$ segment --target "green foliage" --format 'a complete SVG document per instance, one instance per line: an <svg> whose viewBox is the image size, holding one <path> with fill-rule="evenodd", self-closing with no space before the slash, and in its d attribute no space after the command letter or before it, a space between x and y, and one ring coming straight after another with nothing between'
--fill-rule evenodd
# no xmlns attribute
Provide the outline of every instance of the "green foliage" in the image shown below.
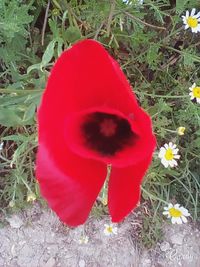
<svg viewBox="0 0 200 267"><path fill-rule="evenodd" d="M33 18L29 13L32 9L31 2L28 4L21 4L21 1L15 0L1 0L0 5L0 59L2 66L3 70L7 73L11 74L19 70L17 64L23 59L23 55L25 50L28 36L29 36L28 27Z"/></svg>
<svg viewBox="0 0 200 267"><path fill-rule="evenodd" d="M180 14L186 10L186 9L191 8L189 9L193 8L198 7L200 6L200 3L198 1L194 0L176 0L176 11L179 15Z"/></svg>
<svg viewBox="0 0 200 267"><path fill-rule="evenodd" d="M37 146L36 133L32 133L32 129L27 128L25 133L21 134L24 128L19 128L15 130L15 134L9 135L1 139L5 142L4 150L5 152L1 153L0 158L5 163L2 166L5 173L0 181L0 201L1 207L4 207L6 204L16 209L26 206L27 198L30 193L34 194L38 197L37 185L35 183L35 179L33 171L34 169L35 148ZM8 157L10 153L12 153L12 157Z"/></svg>
<svg viewBox="0 0 200 267"><path fill-rule="evenodd" d="M0 126L1 137L0 142L4 141L4 146L0 154L0 168L2 172L0 180L0 206L7 209L10 203L16 207L22 207L27 199L27 195L31 192L39 197L38 189L34 179L34 162L37 143L36 136L36 122L35 113L40 101L41 95L51 68L58 56L75 42L80 39L91 38L100 41L118 61L133 87L141 106L151 115L158 145L153 162L143 183L142 190L142 197L148 204L149 216L144 216L144 223L141 235L143 241L146 246L151 246L161 237L162 213L163 207L169 202L177 202L189 209L193 220L198 219L200 214L200 158L199 154L200 148L200 104L191 101L189 95L189 87L195 82L200 86L200 71L199 34L192 34L191 29L183 30L181 15L194 7L200 10L198 0L176 1L176 6L172 5L175 1L163 0L145 0L142 6L135 0L126 4L119 0L114 1L111 8L111 1L76 1L52 0L48 11L48 1L34 1L2 0L0 4L0 59L1 63L0 84ZM162 166L158 157L159 148L170 141L176 143L180 151L181 158L177 168L172 169ZM107 212L107 208L101 204L95 204L94 215L99 216ZM186 127L186 132L184 136L178 136L176 129L180 126ZM46 10L48 15L44 18Z"/></svg>
<svg viewBox="0 0 200 267"><path fill-rule="evenodd" d="M162 240L163 236L162 230L163 224L162 220L160 218L160 214L156 214L157 212L157 207L155 207L147 212L149 213L147 214L144 213L146 212L143 212L142 217L142 229L140 237L141 239L140 238L141 245L146 246L144 247L150 248L156 244L158 242ZM154 215L153 213L154 211Z"/></svg>
<svg viewBox="0 0 200 267"><path fill-rule="evenodd" d="M41 92L36 91L36 90L31 93L30 94L31 90L27 92L29 93L24 92L18 95L17 91L14 92L16 93L12 93L9 95L4 96L0 98L0 124L8 127L26 125L30 125L34 123L34 120L36 107L39 103L40 102ZM7 92L9 93L9 89ZM13 92L12 89L11 92Z"/></svg>

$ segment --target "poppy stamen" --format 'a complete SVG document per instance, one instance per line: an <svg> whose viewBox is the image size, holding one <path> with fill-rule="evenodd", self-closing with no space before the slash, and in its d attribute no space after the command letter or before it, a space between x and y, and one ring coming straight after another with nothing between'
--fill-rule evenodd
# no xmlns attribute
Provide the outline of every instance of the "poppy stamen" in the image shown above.
<svg viewBox="0 0 200 267"><path fill-rule="evenodd" d="M116 132L117 124L111 119L104 119L100 124L100 132L105 136L110 137L108 136L113 136Z"/></svg>
<svg viewBox="0 0 200 267"><path fill-rule="evenodd" d="M132 145L134 141L138 138L136 134L132 131L129 121L117 115L100 112L95 112L88 115L85 120L82 126L82 131L85 141L85 145L91 149L95 150L99 153L104 156L113 156L119 151L123 149L127 146Z"/></svg>

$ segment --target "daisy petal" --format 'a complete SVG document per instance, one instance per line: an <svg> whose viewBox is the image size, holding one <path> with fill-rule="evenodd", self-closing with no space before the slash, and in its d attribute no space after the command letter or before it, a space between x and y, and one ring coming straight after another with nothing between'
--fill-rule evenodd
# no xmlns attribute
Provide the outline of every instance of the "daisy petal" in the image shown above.
<svg viewBox="0 0 200 267"><path fill-rule="evenodd" d="M194 16L195 12L196 12L196 8L193 8L191 12L191 16L190 14L191 17Z"/></svg>
<svg viewBox="0 0 200 267"><path fill-rule="evenodd" d="M182 221L180 217L177 217L177 221L176 219L177 224L182 224Z"/></svg>
<svg viewBox="0 0 200 267"><path fill-rule="evenodd" d="M176 224L177 222L177 218L173 217L172 218L171 220L172 224Z"/></svg>
<svg viewBox="0 0 200 267"><path fill-rule="evenodd" d="M197 28L193 28L193 32L196 33L198 32L198 28L196 27Z"/></svg>
<svg viewBox="0 0 200 267"><path fill-rule="evenodd" d="M116 234L117 234L117 228L115 226L113 229L113 233Z"/></svg>
<svg viewBox="0 0 200 267"><path fill-rule="evenodd" d="M168 144L164 144L164 146L167 150L169 147L169 145Z"/></svg>
<svg viewBox="0 0 200 267"><path fill-rule="evenodd" d="M169 209L173 207L173 204L171 203L169 203L168 208Z"/></svg>
<svg viewBox="0 0 200 267"><path fill-rule="evenodd" d="M164 166L166 169L169 165L169 163L163 158L161 161L161 162Z"/></svg>
<svg viewBox="0 0 200 267"><path fill-rule="evenodd" d="M169 207L164 207L164 210L167 211L169 210Z"/></svg>
<svg viewBox="0 0 200 267"><path fill-rule="evenodd" d="M173 150L173 154L177 154L179 150L178 148L174 149Z"/></svg>
<svg viewBox="0 0 200 267"><path fill-rule="evenodd" d="M165 211L164 210L163 215L168 215L169 213L169 211Z"/></svg>
<svg viewBox="0 0 200 267"><path fill-rule="evenodd" d="M187 219L185 216L181 216L182 221L185 223L187 223L188 220Z"/></svg>
<svg viewBox="0 0 200 267"><path fill-rule="evenodd" d="M188 23L187 22L186 17L184 15L182 18L184 24Z"/></svg>
<svg viewBox="0 0 200 267"><path fill-rule="evenodd" d="M198 32L200 31L200 24L197 26ZM199 21L200 23L200 18L199 17Z"/></svg>
<svg viewBox="0 0 200 267"><path fill-rule="evenodd" d="M172 162L174 166L178 166L177 161L173 159Z"/></svg>
<svg viewBox="0 0 200 267"><path fill-rule="evenodd" d="M158 157L161 158L165 155L166 151L167 150L163 147L161 147L159 152Z"/></svg>
<svg viewBox="0 0 200 267"><path fill-rule="evenodd" d="M197 13L197 14L193 16L195 18L199 18L200 16L200 12Z"/></svg>
<svg viewBox="0 0 200 267"><path fill-rule="evenodd" d="M197 33L196 32L195 28L191 28L191 30L193 33Z"/></svg>
<svg viewBox="0 0 200 267"><path fill-rule="evenodd" d="M168 162L170 167L173 168L175 166L173 161L170 161Z"/></svg>
<svg viewBox="0 0 200 267"><path fill-rule="evenodd" d="M171 142L169 142L169 147L172 148L173 148L173 143Z"/></svg>

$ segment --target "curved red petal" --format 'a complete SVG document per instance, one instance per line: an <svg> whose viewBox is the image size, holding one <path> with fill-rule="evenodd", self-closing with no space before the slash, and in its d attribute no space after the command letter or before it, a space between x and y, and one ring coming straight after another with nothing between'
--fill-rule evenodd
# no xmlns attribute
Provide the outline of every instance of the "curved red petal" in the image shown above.
<svg viewBox="0 0 200 267"><path fill-rule="evenodd" d="M108 186L108 201L109 211L111 215L113 222L118 222L122 220L135 208L137 204L140 199L140 186L144 175L151 161L151 157L145 159L138 164L134 165L124 168L112 168L111 174Z"/></svg>
<svg viewBox="0 0 200 267"><path fill-rule="evenodd" d="M105 165L95 161L83 159L73 154L65 149L65 165L65 170L61 168L55 161L44 144L40 144L37 156L37 163L36 174L40 187L42 196L46 199L49 205L57 214L63 222L71 226L76 226L84 223L87 218L95 200L104 182L106 175L106 169Z"/></svg>
<svg viewBox="0 0 200 267"><path fill-rule="evenodd" d="M93 40L86 40L76 43L72 48L67 50L60 56L52 69L47 85L42 102L43 105L52 106L55 108L48 113L53 116L56 110L57 115L62 116L67 112L71 112L98 106L105 106L118 110L127 114L134 111L134 106L138 104L129 84L125 76L121 70L117 62L113 60L106 50L97 42Z"/></svg>

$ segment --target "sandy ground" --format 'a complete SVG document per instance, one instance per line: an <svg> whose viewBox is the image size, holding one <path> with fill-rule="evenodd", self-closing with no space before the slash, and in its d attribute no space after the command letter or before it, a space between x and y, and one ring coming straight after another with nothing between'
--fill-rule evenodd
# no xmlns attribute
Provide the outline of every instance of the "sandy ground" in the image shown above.
<svg viewBox="0 0 200 267"><path fill-rule="evenodd" d="M138 247L136 239L135 227L137 224L136 214L130 215L124 222L117 225L119 234L111 236L105 236L103 232L105 223L109 223L109 217L105 217L101 219L90 218L87 223L83 226L75 228L69 228L62 224L51 210L42 209L36 204L31 208L19 214L14 214L9 217L4 218L4 225L0 230L0 267L99 267L177 267L181 266L186 267L199 267L200 251L200 232L197 228L191 224L181 225L175 225L167 224L163 227L165 235L165 240L149 251ZM89 239L87 244L79 244L79 239L86 234Z"/></svg>

